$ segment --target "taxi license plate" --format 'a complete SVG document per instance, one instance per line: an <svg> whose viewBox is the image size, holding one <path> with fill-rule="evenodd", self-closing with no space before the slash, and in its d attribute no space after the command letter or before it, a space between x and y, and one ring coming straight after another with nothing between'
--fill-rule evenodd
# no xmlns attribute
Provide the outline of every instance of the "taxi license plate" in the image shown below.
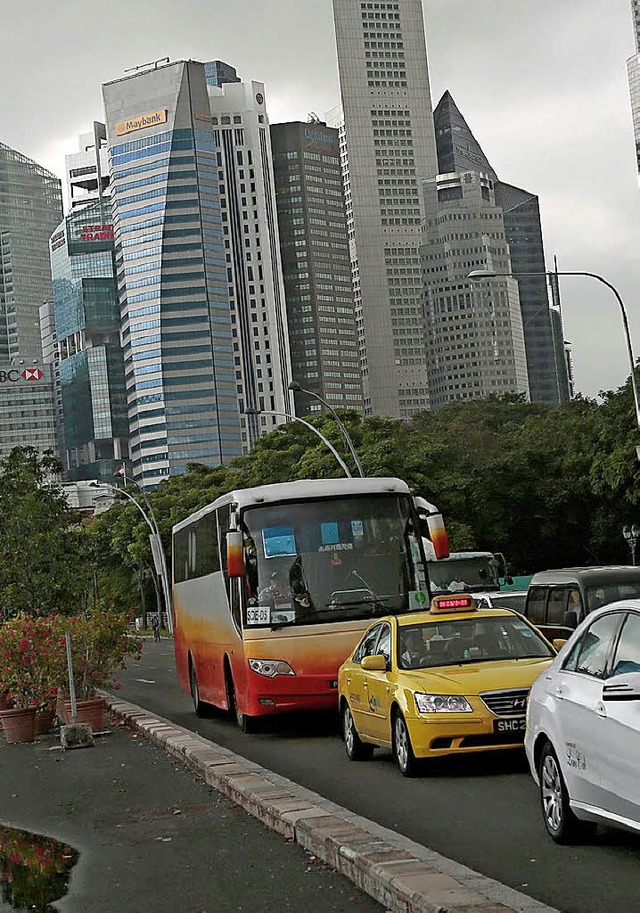
<svg viewBox="0 0 640 913"><path fill-rule="evenodd" d="M509 732L518 733L524 732L526 727L526 719L524 716L516 718L498 720L494 721L494 733L507 733Z"/></svg>

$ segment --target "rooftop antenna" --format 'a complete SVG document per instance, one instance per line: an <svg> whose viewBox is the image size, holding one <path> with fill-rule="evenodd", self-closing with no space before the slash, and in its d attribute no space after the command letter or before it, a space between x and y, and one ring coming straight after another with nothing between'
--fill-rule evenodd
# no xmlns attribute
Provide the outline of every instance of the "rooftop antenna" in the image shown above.
<svg viewBox="0 0 640 913"><path fill-rule="evenodd" d="M148 68L157 69L159 65L166 64L170 62L170 58L171 57L167 56L162 58L139 65L125 69L124 72L127 73L134 72Z"/></svg>

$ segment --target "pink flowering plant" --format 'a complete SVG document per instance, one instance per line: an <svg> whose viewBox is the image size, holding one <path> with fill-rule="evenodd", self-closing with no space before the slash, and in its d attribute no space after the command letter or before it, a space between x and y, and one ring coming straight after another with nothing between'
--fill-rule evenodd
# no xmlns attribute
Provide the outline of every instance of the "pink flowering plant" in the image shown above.
<svg viewBox="0 0 640 913"><path fill-rule="evenodd" d="M49 618L33 618L21 613L0 624L0 694L4 694L12 707L24 709L33 706L44 706L54 698L60 675L60 657L53 630L53 620Z"/></svg>
<svg viewBox="0 0 640 913"><path fill-rule="evenodd" d="M117 669L126 667L126 658L140 658L142 644L140 640L130 635L127 615L116 610L108 604L98 606L89 612L70 617L58 617L54 624L64 648L64 637L67 630L70 634L75 688L77 700L86 700L94 697L97 689L105 687L118 688L114 675Z"/></svg>

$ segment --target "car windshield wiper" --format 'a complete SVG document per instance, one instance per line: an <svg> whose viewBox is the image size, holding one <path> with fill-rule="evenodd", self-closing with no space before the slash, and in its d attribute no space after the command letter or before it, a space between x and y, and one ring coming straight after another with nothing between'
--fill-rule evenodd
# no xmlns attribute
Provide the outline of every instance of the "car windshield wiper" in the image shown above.
<svg viewBox="0 0 640 913"><path fill-rule="evenodd" d="M384 609L385 614L392 610L380 600L374 599L364 599L343 604L326 603L324 609L315 609L299 615L294 619L281 622L277 622L271 625L271 630L274 631L285 627L294 626L302 622L306 619L320 620L326 615L330 621L338 612L341 614L352 609L362 609L363 606L370 606Z"/></svg>

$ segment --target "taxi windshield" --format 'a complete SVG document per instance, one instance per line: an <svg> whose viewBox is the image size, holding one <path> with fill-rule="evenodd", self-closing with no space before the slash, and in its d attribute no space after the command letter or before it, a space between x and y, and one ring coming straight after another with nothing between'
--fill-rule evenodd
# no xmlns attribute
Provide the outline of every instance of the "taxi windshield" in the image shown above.
<svg viewBox="0 0 640 913"><path fill-rule="evenodd" d="M443 621L400 627L398 643L398 664L401 669L420 669L509 659L544 658L554 656L553 652L537 632L524 621L516 616L495 616Z"/></svg>

